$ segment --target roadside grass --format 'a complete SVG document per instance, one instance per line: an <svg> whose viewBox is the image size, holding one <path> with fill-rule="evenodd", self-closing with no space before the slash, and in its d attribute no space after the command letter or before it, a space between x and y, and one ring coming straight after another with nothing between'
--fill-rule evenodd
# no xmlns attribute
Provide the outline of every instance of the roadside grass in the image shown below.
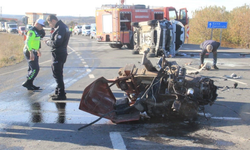
<svg viewBox="0 0 250 150"><path fill-rule="evenodd" d="M0 49L0 67L8 66L16 64L22 61L24 58L23 52L24 42L23 36L19 36L15 34L11 34L2 32L0 32L0 42L1 40Z"/></svg>

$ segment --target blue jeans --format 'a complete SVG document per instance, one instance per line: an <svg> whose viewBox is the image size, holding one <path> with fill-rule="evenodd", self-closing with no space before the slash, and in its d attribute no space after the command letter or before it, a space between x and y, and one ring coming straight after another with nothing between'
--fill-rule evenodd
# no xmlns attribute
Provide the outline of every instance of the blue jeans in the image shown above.
<svg viewBox="0 0 250 150"><path fill-rule="evenodd" d="M205 55L207 52L207 50L202 50L200 57L200 64L204 64L204 59ZM217 63L217 51L212 52L213 54L213 65L216 65Z"/></svg>

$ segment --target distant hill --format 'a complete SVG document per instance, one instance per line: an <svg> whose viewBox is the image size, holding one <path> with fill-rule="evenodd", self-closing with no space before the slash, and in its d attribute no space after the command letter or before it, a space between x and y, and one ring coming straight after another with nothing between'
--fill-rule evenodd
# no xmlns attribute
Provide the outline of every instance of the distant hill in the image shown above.
<svg viewBox="0 0 250 150"><path fill-rule="evenodd" d="M59 19L66 23L67 24L71 22L74 22L80 24L86 24L95 23L95 17L93 16L82 17L68 16L57 16L58 18ZM2 14L2 18L13 18L17 19L21 21L21 19L26 15L14 15Z"/></svg>
<svg viewBox="0 0 250 150"><path fill-rule="evenodd" d="M2 18L12 18L20 20L22 19L22 17L26 16L24 15L14 15L2 14Z"/></svg>
<svg viewBox="0 0 250 150"><path fill-rule="evenodd" d="M75 22L79 24L88 24L95 23L95 18L94 16L82 17L65 16L58 16L59 17L57 18L61 20L67 24L71 22Z"/></svg>

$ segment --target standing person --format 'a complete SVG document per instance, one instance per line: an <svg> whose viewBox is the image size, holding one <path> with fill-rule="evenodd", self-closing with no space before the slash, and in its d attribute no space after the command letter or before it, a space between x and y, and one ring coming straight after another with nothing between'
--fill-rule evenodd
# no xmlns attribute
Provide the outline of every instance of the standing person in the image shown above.
<svg viewBox="0 0 250 150"><path fill-rule="evenodd" d="M67 98L66 99L65 87L63 79L63 68L67 58L67 47L70 36L69 28L60 20L59 21L55 15L49 15L46 20L49 24L50 27L55 29L51 36L51 38L50 40L46 40L45 43L52 48L51 53L52 51L53 62L51 66L52 67L53 77L54 77L57 84L56 89L55 87L55 92L52 96L51 94L52 100L66 100Z"/></svg>
<svg viewBox="0 0 250 150"><path fill-rule="evenodd" d="M213 40L208 40L204 41L204 42L200 44L200 47L202 50L200 57L200 64L199 69L204 66L204 58L206 53L209 52L207 53L213 52L213 64L212 68L215 69L220 69L216 66L217 62L217 49L219 48L220 44L220 43Z"/></svg>
<svg viewBox="0 0 250 150"><path fill-rule="evenodd" d="M72 30L73 32L72 25L69 30L70 32L70 36L72 36Z"/></svg>
<svg viewBox="0 0 250 150"><path fill-rule="evenodd" d="M33 27L29 30L27 34L27 38L25 42L24 50L24 54L28 62L29 67L28 72L28 74L26 82L25 82L21 85L25 87L29 90L37 90L41 88L34 85L33 86L33 82L38 73L40 69L39 65L38 60L41 55L41 53L39 49L41 48L40 40L41 36L40 34L43 29L44 25L44 20L42 19L38 19L35 23L34 27Z"/></svg>

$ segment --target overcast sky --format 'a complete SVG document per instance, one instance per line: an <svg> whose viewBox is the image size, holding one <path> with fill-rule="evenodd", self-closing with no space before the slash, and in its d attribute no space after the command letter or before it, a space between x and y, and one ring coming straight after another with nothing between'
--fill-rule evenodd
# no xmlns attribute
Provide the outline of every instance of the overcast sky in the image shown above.
<svg viewBox="0 0 250 150"><path fill-rule="evenodd" d="M2 6L2 14L8 14L25 15L25 12L48 13L53 13L59 16L95 16L95 9L103 4L118 4L121 0L94 0L70 1L66 1L44 0L1 0L0 5L0 9ZM228 11L230 11L234 8L242 6L245 4L250 5L250 0L171 0L151 0L153 1L147 0L125 0L125 4L129 5L134 4L144 4L147 6L172 6L178 9L183 8L187 8L189 12L188 13L191 18L191 12L206 6L225 6Z"/></svg>

